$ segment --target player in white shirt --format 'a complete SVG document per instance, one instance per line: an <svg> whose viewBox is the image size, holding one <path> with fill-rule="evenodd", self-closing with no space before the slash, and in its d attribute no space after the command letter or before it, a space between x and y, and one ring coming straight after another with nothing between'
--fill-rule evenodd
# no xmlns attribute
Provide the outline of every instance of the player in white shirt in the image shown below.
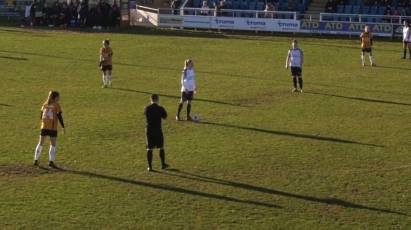
<svg viewBox="0 0 411 230"><path fill-rule="evenodd" d="M409 50L409 57L411 60L411 31L409 26L409 22L406 20L404 20L403 33L403 50L404 56L403 54L403 59L406 59L407 49Z"/></svg>
<svg viewBox="0 0 411 230"><path fill-rule="evenodd" d="M293 81L293 85L294 87L292 91L293 92L297 92L298 90L298 86L299 84L299 92L303 92L302 68L304 60L304 56L303 51L299 48L297 40L293 40L292 45L292 49L289 50L287 56L285 68L288 69L288 67L291 67L291 76ZM298 80L298 84L297 83Z"/></svg>
<svg viewBox="0 0 411 230"><path fill-rule="evenodd" d="M194 98L194 93L196 92L196 88L194 66L193 62L190 58L185 61L184 68L181 78L181 86L182 84L181 91L182 93L180 102L178 106L178 111L176 116L176 120L180 121L180 114L182 109L185 102L187 102L187 120L191 122L192 119L190 115L191 109L191 103Z"/></svg>

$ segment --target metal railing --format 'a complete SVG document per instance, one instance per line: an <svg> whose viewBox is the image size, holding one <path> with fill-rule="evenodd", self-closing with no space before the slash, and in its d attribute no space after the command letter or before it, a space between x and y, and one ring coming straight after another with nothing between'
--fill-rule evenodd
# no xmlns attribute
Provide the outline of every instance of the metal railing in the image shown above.
<svg viewBox="0 0 411 230"><path fill-rule="evenodd" d="M205 16L233 17L254 18L262 18L285 19L291 19L298 20L298 12L278 11L267 11L245 10L237 10L227 9L217 10L212 8L208 9L200 8L183 8L179 10L180 15Z"/></svg>
<svg viewBox="0 0 411 230"><path fill-rule="evenodd" d="M179 15L183 16L187 15L194 16L216 16L223 17L246 18L261 18L284 19L289 19L298 20L303 19L311 21L330 22L348 22L371 23L401 24L403 20L411 20L411 16L400 16L378 15L356 14L325 13L315 14L317 15L307 14L301 14L297 12L281 11L267 11L245 10L239 10L227 9L217 10L213 8L208 9L183 7L179 9L162 8L158 9L151 8L137 5L137 9L143 10L154 13L165 15Z"/></svg>
<svg viewBox="0 0 411 230"><path fill-rule="evenodd" d="M155 13L159 14L160 13L160 9L147 7L145 6L140 5L136 5L136 9L139 10L143 10L148 12Z"/></svg>

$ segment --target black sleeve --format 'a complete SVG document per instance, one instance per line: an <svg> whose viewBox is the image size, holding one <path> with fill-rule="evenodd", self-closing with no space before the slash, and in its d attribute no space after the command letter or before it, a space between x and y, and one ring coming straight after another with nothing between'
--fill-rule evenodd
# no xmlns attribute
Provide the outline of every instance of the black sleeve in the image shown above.
<svg viewBox="0 0 411 230"><path fill-rule="evenodd" d="M62 113L58 113L57 116L57 117L60 123L63 128L65 127L64 124L63 120Z"/></svg>
<svg viewBox="0 0 411 230"><path fill-rule="evenodd" d="M165 109L163 107L162 109L163 111L162 118L165 119L167 118L167 113Z"/></svg>

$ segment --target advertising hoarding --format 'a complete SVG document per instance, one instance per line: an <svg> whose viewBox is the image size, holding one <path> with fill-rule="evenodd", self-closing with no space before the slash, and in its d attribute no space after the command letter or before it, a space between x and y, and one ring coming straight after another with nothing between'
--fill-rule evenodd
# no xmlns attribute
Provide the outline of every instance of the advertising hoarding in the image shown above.
<svg viewBox="0 0 411 230"><path fill-rule="evenodd" d="M303 20L300 23L300 32L313 33L331 34L344 35L358 35L365 30L363 29L367 24L369 27L371 32L376 36L380 36L391 37L393 34L393 25L385 23L370 23L348 22L324 22Z"/></svg>

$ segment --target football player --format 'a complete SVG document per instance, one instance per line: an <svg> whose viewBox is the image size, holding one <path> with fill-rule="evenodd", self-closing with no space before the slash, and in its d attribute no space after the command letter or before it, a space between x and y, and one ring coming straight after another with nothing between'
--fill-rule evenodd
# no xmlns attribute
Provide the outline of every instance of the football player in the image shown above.
<svg viewBox="0 0 411 230"><path fill-rule="evenodd" d="M59 121L64 133L64 125L61 108L59 104L60 96L57 91L50 91L47 99L41 108L41 127L40 138L37 146L35 150L34 159L34 165L38 167L40 157L44 143L47 137L49 137L51 142L49 152L49 167L56 167L54 163L55 159L55 152L57 137L57 126Z"/></svg>
<svg viewBox="0 0 411 230"><path fill-rule="evenodd" d="M288 69L288 67L291 67L291 75L293 82L293 87L292 92L297 92L298 90L298 86L299 84L299 92L303 92L303 83L302 72L302 68L304 61L304 56L303 51L299 48L298 41L293 39L292 44L292 49L289 50L287 55L285 68ZM297 83L298 80L298 84Z"/></svg>
<svg viewBox="0 0 411 230"><path fill-rule="evenodd" d="M101 87L105 88L112 85L112 71L113 67L112 66L112 62L113 52L110 46L110 41L108 40L104 40L103 42L103 46L100 50L100 61L99 65L103 74L102 76L103 86Z"/></svg>
<svg viewBox="0 0 411 230"><path fill-rule="evenodd" d="M371 66L376 66L374 57L373 56L372 52L373 40L373 36L371 32L369 31L369 27L367 26L365 26L364 31L360 36L361 40L361 46L362 50L361 55L361 60L362 66L365 66L365 54L368 53Z"/></svg>
<svg viewBox="0 0 411 230"><path fill-rule="evenodd" d="M185 102L187 102L187 119L188 121L192 121L192 119L190 115L191 111L191 105L193 98L194 100L194 95L196 91L196 86L195 77L194 64L192 60L191 59L187 59L184 65L184 69L182 73L181 82L182 87L181 88L181 98L180 102L178 106L178 111L176 116L176 120L180 122L180 114L182 109Z"/></svg>
<svg viewBox="0 0 411 230"><path fill-rule="evenodd" d="M403 59L406 59L407 49L409 50L409 57L411 60L411 32L409 26L409 22L406 20L404 20L403 31Z"/></svg>

